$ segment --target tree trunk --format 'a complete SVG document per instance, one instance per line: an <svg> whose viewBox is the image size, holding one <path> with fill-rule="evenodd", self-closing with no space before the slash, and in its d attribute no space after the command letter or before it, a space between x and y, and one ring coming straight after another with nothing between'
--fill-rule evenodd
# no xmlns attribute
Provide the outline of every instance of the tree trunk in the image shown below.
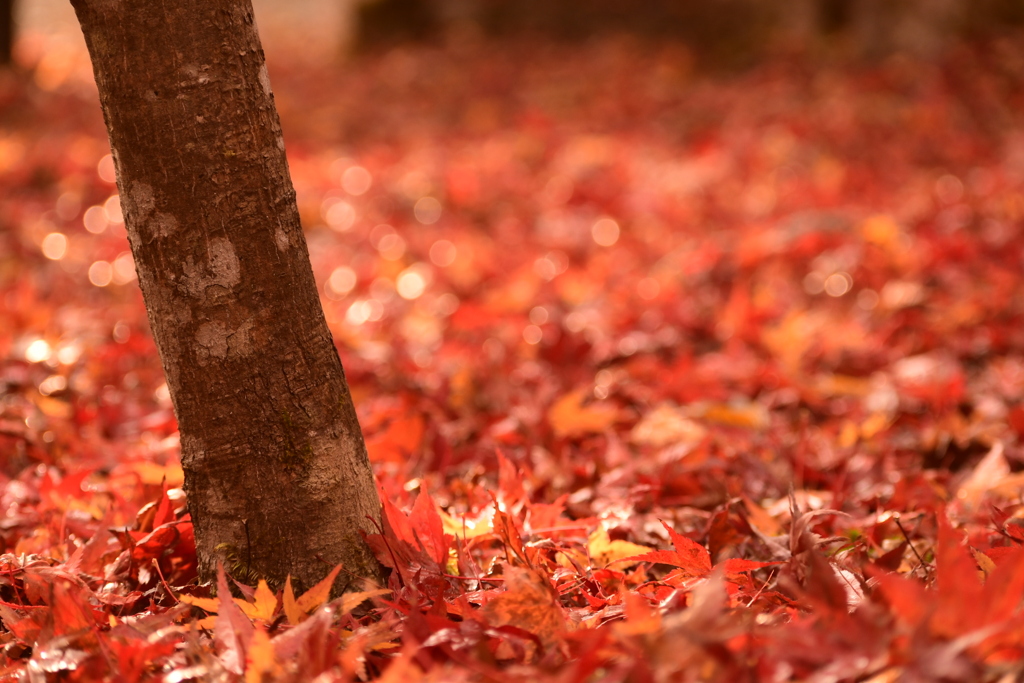
<svg viewBox="0 0 1024 683"><path fill-rule="evenodd" d="M0 66L4 66L12 64L14 35L15 31L14 8L14 0L0 0Z"/></svg>
<svg viewBox="0 0 1024 683"><path fill-rule="evenodd" d="M264 578L279 586L287 575L308 587L341 561L348 575L375 577L381 570L359 534L371 530L381 511L359 426L341 364L320 306L285 156L283 140L250 0L166 0L160 1L72 0L89 48L113 154L126 225L148 314L178 419L187 498L195 529L201 577L210 579L220 560L241 580Z"/></svg>

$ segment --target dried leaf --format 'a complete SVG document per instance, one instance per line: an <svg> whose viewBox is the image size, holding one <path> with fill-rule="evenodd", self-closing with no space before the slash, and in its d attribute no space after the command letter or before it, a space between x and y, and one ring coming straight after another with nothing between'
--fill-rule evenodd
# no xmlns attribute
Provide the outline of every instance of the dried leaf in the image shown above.
<svg viewBox="0 0 1024 683"><path fill-rule="evenodd" d="M521 568L509 564L504 567L505 586L506 590L489 601L484 607L484 613L490 624L497 626L511 625L535 635L548 647L552 647L560 641L566 630L565 616L548 578L531 569Z"/></svg>
<svg viewBox="0 0 1024 683"><path fill-rule="evenodd" d="M561 438L567 438L602 432L610 428L619 417L619 409L605 402L586 403L587 391L580 389L564 395L553 404L549 410L547 417L556 435Z"/></svg>

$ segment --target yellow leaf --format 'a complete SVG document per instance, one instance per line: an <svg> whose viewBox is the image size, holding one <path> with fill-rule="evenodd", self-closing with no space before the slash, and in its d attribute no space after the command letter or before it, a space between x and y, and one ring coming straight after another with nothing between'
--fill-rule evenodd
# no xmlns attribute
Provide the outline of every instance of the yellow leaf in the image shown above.
<svg viewBox="0 0 1024 683"><path fill-rule="evenodd" d="M298 607L294 594L289 575L286 579L282 600L284 612L290 624L297 625L303 620L304 614L303 610Z"/></svg>
<svg viewBox="0 0 1024 683"><path fill-rule="evenodd" d="M246 615L251 619L259 619L265 621L271 621L276 610L277 602L275 594L271 592L265 580L261 579L256 590L254 602L249 602L236 598L235 601Z"/></svg>
<svg viewBox="0 0 1024 683"><path fill-rule="evenodd" d="M314 586L297 599L296 603L296 607L303 612L309 613L318 607L324 604L328 599L335 580L342 568L342 564L338 564L327 577Z"/></svg>
<svg viewBox="0 0 1024 683"><path fill-rule="evenodd" d="M465 515L458 517L453 517L443 510L439 511L442 521L444 533L458 538L469 539L488 534L493 532L492 522L494 511L493 506L489 506L474 518Z"/></svg>
<svg viewBox="0 0 1024 683"><path fill-rule="evenodd" d="M619 417L619 409L607 403L592 403L584 405L587 392L581 389L566 394L553 404L546 415L557 437L564 437L578 436L589 433L599 433L608 429Z"/></svg>
<svg viewBox="0 0 1024 683"><path fill-rule="evenodd" d="M261 683L266 679L273 679L279 668L275 660L274 647L264 627L257 625L249 645L246 661L245 679L246 683Z"/></svg>
<svg viewBox="0 0 1024 683"><path fill-rule="evenodd" d="M611 540L606 529L600 527L591 534L588 540L588 550L594 567L604 568L612 564L617 563L626 558L651 552L652 548L622 540ZM622 568L638 562L620 563Z"/></svg>
<svg viewBox="0 0 1024 683"><path fill-rule="evenodd" d="M184 479L183 470L179 464L169 464L165 466L146 461L139 461L117 467L116 473L125 474L130 473L138 477L142 483L150 485L159 485L164 481L168 487L176 488L182 486Z"/></svg>

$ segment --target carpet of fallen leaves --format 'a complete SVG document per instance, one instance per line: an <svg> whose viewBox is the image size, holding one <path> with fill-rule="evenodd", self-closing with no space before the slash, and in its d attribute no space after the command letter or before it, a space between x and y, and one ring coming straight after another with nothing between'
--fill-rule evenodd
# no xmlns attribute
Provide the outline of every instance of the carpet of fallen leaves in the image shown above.
<svg viewBox="0 0 1024 683"><path fill-rule="evenodd" d="M897 57L873 66L812 65L807 59L773 58L742 74L705 74L682 48L611 38L571 47L520 41L403 48L336 67L271 63L300 206L329 324L341 349L385 502L384 529L369 541L392 573L388 584L330 600L330 579L308 591L240 585L221 575L219 592L196 584L193 537L182 491L175 421L133 274L94 87L82 54L36 47L19 73L0 77L0 676L25 681L770 681L1018 681L1024 669L1024 39L957 48L939 64Z"/></svg>

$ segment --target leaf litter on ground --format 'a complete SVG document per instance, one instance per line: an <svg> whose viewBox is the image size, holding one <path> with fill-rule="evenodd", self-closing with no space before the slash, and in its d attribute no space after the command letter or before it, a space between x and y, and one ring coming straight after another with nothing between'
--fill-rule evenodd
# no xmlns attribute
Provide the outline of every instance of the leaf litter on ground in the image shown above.
<svg viewBox="0 0 1024 683"><path fill-rule="evenodd" d="M873 66L810 66L794 58L774 58L743 74L703 75L680 48L607 38L572 47L509 39L484 45L416 46L361 57L342 70L271 64L299 202L327 318L343 356L385 506L381 531L367 539L391 577L331 600L329 591L344 567L298 597L291 586L243 585L220 573L218 597L196 582L195 545L181 482L176 425L136 285L114 186L101 172L107 142L86 67L57 74L38 65L0 81L0 395L0 676L10 680L156 681L591 680L1010 681L1022 676L1024 578L1024 301L1019 280L1024 261L1024 40L960 46L946 61L927 63L901 57Z"/></svg>

